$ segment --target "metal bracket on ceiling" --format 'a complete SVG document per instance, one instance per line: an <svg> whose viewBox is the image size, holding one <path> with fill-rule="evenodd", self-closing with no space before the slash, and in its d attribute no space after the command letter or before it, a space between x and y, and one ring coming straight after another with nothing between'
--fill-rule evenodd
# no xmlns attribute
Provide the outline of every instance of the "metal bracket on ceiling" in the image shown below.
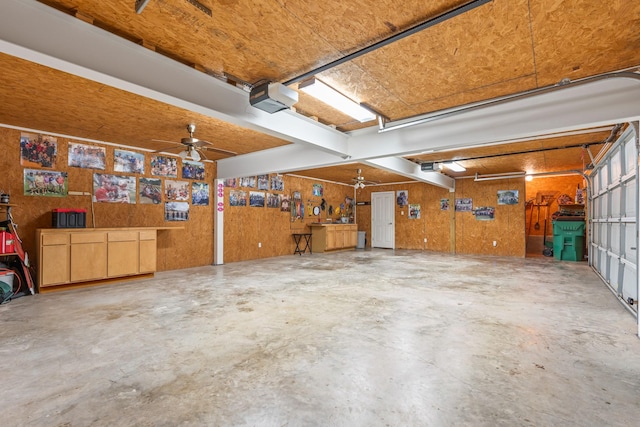
<svg viewBox="0 0 640 427"><path fill-rule="evenodd" d="M585 144L584 143L583 148L587 152L591 160L591 164L594 165L595 165L595 159L591 151L590 150L589 145Z"/></svg>
<svg viewBox="0 0 640 427"><path fill-rule="evenodd" d="M136 0L135 3L135 10L137 14L143 13L142 12L150 0Z"/></svg>
<svg viewBox="0 0 640 427"><path fill-rule="evenodd" d="M193 5L200 10L211 17L212 16L212 12L211 9L210 9L198 1L196 0L185 0L188 2Z"/></svg>

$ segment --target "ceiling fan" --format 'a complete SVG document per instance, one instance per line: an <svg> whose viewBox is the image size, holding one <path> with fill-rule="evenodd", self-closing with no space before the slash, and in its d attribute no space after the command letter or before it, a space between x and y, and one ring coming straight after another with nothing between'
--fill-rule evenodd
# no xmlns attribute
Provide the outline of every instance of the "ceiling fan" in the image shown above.
<svg viewBox="0 0 640 427"><path fill-rule="evenodd" d="M357 177L353 178L352 180L354 183L354 188L357 189L361 189L365 187L367 185L376 185L379 183L375 181L366 180L362 175L362 171L361 169L357 169Z"/></svg>
<svg viewBox="0 0 640 427"><path fill-rule="evenodd" d="M198 139L193 136L196 128L196 124L188 124L186 127L190 137L183 138L178 142L154 139L151 141L170 143L176 146L182 146L183 150L178 154L183 160L189 157L196 161L203 159L201 158L208 159L204 152L205 151L209 151L231 156L237 155L236 152L226 150L218 148L214 148L212 143L208 141ZM156 150L156 152L168 150L166 149L162 150Z"/></svg>

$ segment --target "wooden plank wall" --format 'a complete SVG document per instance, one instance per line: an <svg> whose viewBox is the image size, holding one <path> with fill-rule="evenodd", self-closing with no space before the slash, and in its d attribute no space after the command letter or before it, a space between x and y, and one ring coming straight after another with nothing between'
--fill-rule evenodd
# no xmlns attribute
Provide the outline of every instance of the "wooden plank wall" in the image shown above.
<svg viewBox="0 0 640 427"><path fill-rule="evenodd" d="M185 230L158 231L158 253L157 266L159 271L178 269L211 264L213 260L213 210L211 201L209 206L190 206L190 220L178 222L164 221L164 204L140 204L94 203L95 221L96 227L148 227L183 226ZM0 145L2 152L0 159L0 189L10 193L10 202L17 205L12 212L25 248L35 266L37 249L35 238L35 229L51 227L51 210L58 208L75 208L87 210L87 228L92 226L91 207L91 197L85 196L50 197L23 195L24 167L20 165L20 139L21 131L0 127ZM121 175L133 175L114 171L114 147L57 137L57 160L55 170L68 172L69 191L92 192L92 178L94 172ZM68 141L76 143L106 147L106 170L85 169L68 166ZM211 182L215 174L215 163L205 162L205 177L207 182ZM145 177L152 178L150 168L150 153L145 153ZM193 182L193 180L183 179L179 170L177 180ZM131 151L137 151L129 148L121 148Z"/></svg>

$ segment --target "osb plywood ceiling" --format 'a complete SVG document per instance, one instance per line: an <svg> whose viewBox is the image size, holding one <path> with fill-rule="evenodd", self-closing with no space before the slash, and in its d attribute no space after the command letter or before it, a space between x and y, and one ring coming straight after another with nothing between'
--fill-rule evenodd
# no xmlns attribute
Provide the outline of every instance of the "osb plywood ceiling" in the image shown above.
<svg viewBox="0 0 640 427"><path fill-rule="evenodd" d="M323 72L315 76L355 100L366 103L390 119L395 120L555 84L565 77L572 80L640 66L640 2L587 0L493 0L477 8ZM135 13L133 0L41 0L41 2L216 77L248 85L264 80L284 82L393 35L468 2L459 0L417 1L326 0L317 3L304 0L198 0L213 12L210 17L185 0L150 0L140 15ZM198 125L196 136L213 142L217 147L242 154L288 144L286 141L37 65L0 54L0 66L5 82L0 88L3 104L0 108L0 122L153 149L151 139L178 140L186 135L184 125L193 122ZM583 168L586 150L572 145L605 141L609 132L600 131L577 137L555 138L543 141L511 144L497 152L491 147L412 157L416 161L463 159L468 171L499 173L514 167L542 171ZM361 124L302 93L295 110L346 132L365 126L377 126L376 122ZM314 177L347 182L360 166L345 165L338 168L317 169ZM387 176L376 168L366 171L373 181L387 182L404 178ZM516 154L553 145L568 148Z"/></svg>

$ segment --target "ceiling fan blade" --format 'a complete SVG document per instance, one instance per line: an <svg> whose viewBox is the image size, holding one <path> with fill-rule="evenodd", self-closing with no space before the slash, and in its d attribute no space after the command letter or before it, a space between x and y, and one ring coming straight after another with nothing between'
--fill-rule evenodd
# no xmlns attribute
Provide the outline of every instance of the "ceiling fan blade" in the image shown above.
<svg viewBox="0 0 640 427"><path fill-rule="evenodd" d="M208 160L208 157L207 157L202 149L198 148L199 149L195 149L195 150L200 156L201 157L200 160Z"/></svg>
<svg viewBox="0 0 640 427"><path fill-rule="evenodd" d="M200 147L201 150L205 151L210 151L231 156L235 156L238 154L235 152L226 150L213 147Z"/></svg>
<svg viewBox="0 0 640 427"><path fill-rule="evenodd" d="M156 153L164 151L173 151L184 148L183 146L179 146L175 145L175 146L164 147L160 149L154 150L153 153Z"/></svg>
<svg viewBox="0 0 640 427"><path fill-rule="evenodd" d="M173 144L178 145L184 145L180 142L172 141L167 140L153 139L150 141L157 142L169 143Z"/></svg>
<svg viewBox="0 0 640 427"><path fill-rule="evenodd" d="M213 145L213 143L209 141L199 139L198 142L203 144L212 145Z"/></svg>

